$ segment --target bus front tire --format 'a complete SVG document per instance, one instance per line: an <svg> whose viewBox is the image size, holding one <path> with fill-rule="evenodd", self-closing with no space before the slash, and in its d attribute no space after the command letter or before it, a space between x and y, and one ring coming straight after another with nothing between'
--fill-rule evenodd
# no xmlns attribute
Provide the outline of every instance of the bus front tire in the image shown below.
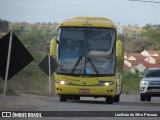
<svg viewBox="0 0 160 120"><path fill-rule="evenodd" d="M116 95L114 98L114 102L119 102L120 100L120 95Z"/></svg>
<svg viewBox="0 0 160 120"><path fill-rule="evenodd" d="M81 100L80 99L80 96L75 96L73 99L77 101Z"/></svg>
<svg viewBox="0 0 160 120"><path fill-rule="evenodd" d="M113 104L114 99L113 98L112 96L108 96L107 98L106 96L106 103L109 104Z"/></svg>
<svg viewBox="0 0 160 120"><path fill-rule="evenodd" d="M67 100L67 96L63 95L60 95L60 102L66 102Z"/></svg>

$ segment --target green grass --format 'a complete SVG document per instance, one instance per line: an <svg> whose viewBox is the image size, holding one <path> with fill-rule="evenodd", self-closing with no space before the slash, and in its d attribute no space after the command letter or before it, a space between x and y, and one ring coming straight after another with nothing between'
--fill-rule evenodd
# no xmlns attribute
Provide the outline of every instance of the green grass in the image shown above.
<svg viewBox="0 0 160 120"><path fill-rule="evenodd" d="M39 94L48 95L48 79L49 79L47 75L43 73L43 72L38 66L38 65L43 58L43 53L39 53L37 52L32 54L33 55L35 60L32 62L18 73L7 82L7 86L9 94L15 94L17 92L24 93ZM3 93L3 88L4 82L1 78L0 80L0 93Z"/></svg>
<svg viewBox="0 0 160 120"><path fill-rule="evenodd" d="M123 79L123 93L126 94L139 94L139 83L141 79L139 76L139 74L135 73L135 74L127 72L124 72Z"/></svg>

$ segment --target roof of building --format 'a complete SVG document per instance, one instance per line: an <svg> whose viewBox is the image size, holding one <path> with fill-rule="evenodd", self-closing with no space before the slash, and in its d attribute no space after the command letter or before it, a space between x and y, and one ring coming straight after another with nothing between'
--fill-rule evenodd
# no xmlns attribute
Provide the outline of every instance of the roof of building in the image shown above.
<svg viewBox="0 0 160 120"><path fill-rule="evenodd" d="M160 51L154 50L145 50L150 54L156 54L156 53L160 55Z"/></svg>
<svg viewBox="0 0 160 120"><path fill-rule="evenodd" d="M131 56L144 57L141 53L125 53L126 56L130 57Z"/></svg>
<svg viewBox="0 0 160 120"><path fill-rule="evenodd" d="M160 68L160 64L149 64L148 63L147 68Z"/></svg>
<svg viewBox="0 0 160 120"><path fill-rule="evenodd" d="M133 60L128 60L128 62L129 62L133 65L135 65L133 66L137 65L143 61Z"/></svg>
<svg viewBox="0 0 160 120"><path fill-rule="evenodd" d="M126 70L130 70L131 69L128 65L124 64L124 69Z"/></svg>
<svg viewBox="0 0 160 120"><path fill-rule="evenodd" d="M160 56L152 56L156 61L160 61Z"/></svg>
<svg viewBox="0 0 160 120"><path fill-rule="evenodd" d="M141 61L139 60L143 61L146 57L144 56L140 53L125 53L125 54L128 58L133 56L133 57L137 59L135 60Z"/></svg>
<svg viewBox="0 0 160 120"><path fill-rule="evenodd" d="M142 62L141 64L142 64L147 68L160 68L160 64L150 64L146 62Z"/></svg>

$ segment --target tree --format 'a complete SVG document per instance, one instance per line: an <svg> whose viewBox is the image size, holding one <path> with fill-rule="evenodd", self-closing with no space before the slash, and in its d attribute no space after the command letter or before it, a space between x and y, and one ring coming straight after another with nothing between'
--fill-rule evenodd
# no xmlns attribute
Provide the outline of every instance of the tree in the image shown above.
<svg viewBox="0 0 160 120"><path fill-rule="evenodd" d="M38 43L39 42L44 41L44 36L43 36L41 31L39 30L31 30L31 31L23 33L20 37L20 38L24 44L29 45L33 45Z"/></svg>
<svg viewBox="0 0 160 120"><path fill-rule="evenodd" d="M0 18L0 32L7 32L9 28L9 24L8 21L4 20L1 20Z"/></svg>
<svg viewBox="0 0 160 120"><path fill-rule="evenodd" d="M147 38L156 42L159 42L160 40L160 24L154 24L156 25L148 24L147 25L143 27L144 31L145 32L142 32L141 36L142 36L145 37L143 36L149 37Z"/></svg>

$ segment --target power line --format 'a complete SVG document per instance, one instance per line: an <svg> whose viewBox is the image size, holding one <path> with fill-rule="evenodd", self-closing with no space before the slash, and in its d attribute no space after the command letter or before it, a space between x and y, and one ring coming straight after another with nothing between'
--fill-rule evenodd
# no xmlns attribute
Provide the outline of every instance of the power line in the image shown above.
<svg viewBox="0 0 160 120"><path fill-rule="evenodd" d="M155 1L151 1L139 0L127 0L130 1L134 1L145 2L156 3L160 3L160 2Z"/></svg>

